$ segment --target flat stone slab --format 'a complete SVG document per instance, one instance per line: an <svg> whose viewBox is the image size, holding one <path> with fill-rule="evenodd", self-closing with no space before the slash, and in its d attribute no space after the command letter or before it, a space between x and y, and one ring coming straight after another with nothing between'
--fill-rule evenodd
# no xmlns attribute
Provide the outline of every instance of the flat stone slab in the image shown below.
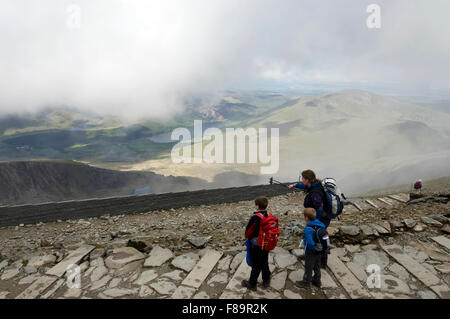
<svg viewBox="0 0 450 319"><path fill-rule="evenodd" d="M370 205L375 208L378 208L378 206L370 200L368 199L364 200Z"/></svg>
<svg viewBox="0 0 450 319"><path fill-rule="evenodd" d="M397 245L391 245L389 246L382 246L383 249L392 257L423 283L435 292L442 298L442 289L438 288L442 286L440 279L415 260L410 256L408 254L404 253L401 247ZM446 290L449 291L448 285ZM436 290L432 289L437 286ZM444 287L447 285L443 285Z"/></svg>
<svg viewBox="0 0 450 319"><path fill-rule="evenodd" d="M212 287L214 287L216 283L217 284L224 284L228 282L228 273L226 272L221 272L221 273L214 275L212 278L208 280L207 284Z"/></svg>
<svg viewBox="0 0 450 319"><path fill-rule="evenodd" d="M35 256L33 257L28 261L27 266L31 266L37 268L41 267L48 264L53 264L56 260L56 256L48 254L49 255Z"/></svg>
<svg viewBox="0 0 450 319"><path fill-rule="evenodd" d="M390 206L392 206L392 203L386 199L384 198L378 198L378 200Z"/></svg>
<svg viewBox="0 0 450 319"><path fill-rule="evenodd" d="M39 278L41 276L38 274L32 274L30 275L25 277L21 279L18 283L20 285L26 284L30 284Z"/></svg>
<svg viewBox="0 0 450 319"><path fill-rule="evenodd" d="M334 253L332 249L328 259L328 266L335 276L352 299L363 298L370 298L371 296L369 292L363 287L359 281L345 265Z"/></svg>
<svg viewBox="0 0 450 319"><path fill-rule="evenodd" d="M20 273L20 268L14 268L10 269L5 269L0 279L1 280L8 280L14 277Z"/></svg>
<svg viewBox="0 0 450 319"><path fill-rule="evenodd" d="M210 299L209 295L206 292L202 291L198 293L191 298L193 299Z"/></svg>
<svg viewBox="0 0 450 319"><path fill-rule="evenodd" d="M303 299L301 295L292 291L288 289L285 289L283 293L286 298L289 299Z"/></svg>
<svg viewBox="0 0 450 319"><path fill-rule="evenodd" d="M228 271L230 267L231 262L233 258L231 255L227 255L220 260L218 264L218 268L219 270Z"/></svg>
<svg viewBox="0 0 450 319"><path fill-rule="evenodd" d="M371 224L370 226L376 230L379 234L385 235L390 234L390 231L380 225L376 224Z"/></svg>
<svg viewBox="0 0 450 319"><path fill-rule="evenodd" d="M174 270L174 271L166 273L162 275L161 276L161 277L165 277L175 281L182 281L185 275L185 273L183 271L179 270Z"/></svg>
<svg viewBox="0 0 450 319"><path fill-rule="evenodd" d="M111 288L113 289L108 289L104 291L103 292L104 295L111 297L120 297L137 294L137 290L129 289Z"/></svg>
<svg viewBox="0 0 450 319"><path fill-rule="evenodd" d="M172 295L175 291L177 288L175 284L167 279L161 279L156 282L151 284L150 287L160 294L165 295Z"/></svg>
<svg viewBox="0 0 450 319"><path fill-rule="evenodd" d="M114 249L111 255L106 258L105 263L108 268L117 269L121 268L130 263L133 262L144 259L146 256L134 248L132 247L120 247Z"/></svg>
<svg viewBox="0 0 450 319"><path fill-rule="evenodd" d="M212 237L210 236L206 237L202 237L188 236L187 239L188 242L196 248L201 248L205 247L207 243L211 240Z"/></svg>
<svg viewBox="0 0 450 319"><path fill-rule="evenodd" d="M435 268L435 269L444 274L449 274L450 272L450 263L444 263L440 265L436 265Z"/></svg>
<svg viewBox="0 0 450 319"><path fill-rule="evenodd" d="M60 262L46 272L47 275L53 275L58 277L62 277L65 273L69 266L73 264L77 264L87 255L94 249L95 249L95 246L88 245L84 245L72 252L65 258Z"/></svg>
<svg viewBox="0 0 450 319"><path fill-rule="evenodd" d="M368 237L371 236L377 236L379 235L377 231L371 227L367 225L361 225L360 228L364 236Z"/></svg>
<svg viewBox="0 0 450 319"><path fill-rule="evenodd" d="M182 285L178 287L172 295L171 298L174 299L191 299L195 293L197 289L192 287L188 287Z"/></svg>
<svg viewBox="0 0 450 319"><path fill-rule="evenodd" d="M279 293L267 290L259 290L255 291L251 291L248 296L253 299L281 299L281 297Z"/></svg>
<svg viewBox="0 0 450 319"><path fill-rule="evenodd" d="M189 286L198 289L220 259L222 257L222 253L214 250L208 250L185 279L183 280L182 285Z"/></svg>
<svg viewBox="0 0 450 319"><path fill-rule="evenodd" d="M274 275L271 279L270 286L274 289L278 291L284 289L287 276L287 271L285 270Z"/></svg>
<svg viewBox="0 0 450 319"><path fill-rule="evenodd" d="M241 299L246 292L247 288L241 285L242 280L248 280L250 275L251 269L247 264L246 260L244 259L234 274L232 278L229 282L219 299Z"/></svg>
<svg viewBox="0 0 450 319"><path fill-rule="evenodd" d="M412 227L416 226L417 222L415 220L411 219L404 219L403 222L406 226L406 227L410 228L414 228Z"/></svg>
<svg viewBox="0 0 450 319"><path fill-rule="evenodd" d="M112 277L108 275L107 275L95 282L93 282L90 288L90 290L96 290L105 287L107 283L111 280Z"/></svg>
<svg viewBox="0 0 450 319"><path fill-rule="evenodd" d="M51 297L66 281L65 279L59 279L46 293L40 296L40 299L47 299Z"/></svg>
<svg viewBox="0 0 450 319"><path fill-rule="evenodd" d="M422 216L421 219L422 222L427 225L435 226L439 227L444 225L443 224L436 220L432 218L426 216Z"/></svg>
<svg viewBox="0 0 450 319"><path fill-rule="evenodd" d="M230 265L230 270L233 272L237 269L245 258L246 257L246 253L247 252L244 251L240 252L236 255L233 258Z"/></svg>
<svg viewBox="0 0 450 319"><path fill-rule="evenodd" d="M64 297L67 298L78 298L80 297L82 293L82 289L78 288L70 288L64 293Z"/></svg>
<svg viewBox="0 0 450 319"><path fill-rule="evenodd" d="M409 275L409 274L405 268L397 263L394 263L388 267L388 270L396 274L400 279L404 280L408 280L410 276Z"/></svg>
<svg viewBox="0 0 450 319"><path fill-rule="evenodd" d="M436 293L440 298L445 299L450 299L450 289L448 285L445 284L442 284L438 285L429 287L432 291Z"/></svg>
<svg viewBox="0 0 450 319"><path fill-rule="evenodd" d="M340 226L339 228L342 233L346 235L352 236L356 236L359 235L360 231L360 228L356 226L352 225L347 225L349 226Z"/></svg>
<svg viewBox="0 0 450 319"><path fill-rule="evenodd" d="M36 298L49 287L55 282L58 280L58 277L50 276L42 276L27 288L14 299L34 299Z"/></svg>
<svg viewBox="0 0 450 319"><path fill-rule="evenodd" d="M369 265L373 264L377 264L382 269L384 269L388 264L389 266L389 258L384 252L380 251L369 250L365 250L365 251L358 253L354 254L353 257L353 262L356 264L360 265L364 270L365 271Z"/></svg>
<svg viewBox="0 0 450 319"><path fill-rule="evenodd" d="M139 297L144 298L154 294L154 290L149 287L145 285L142 285L140 288L139 293Z"/></svg>
<svg viewBox="0 0 450 319"><path fill-rule="evenodd" d="M367 278L367 274L362 266L353 262L348 262L346 265L350 270L356 277L359 281L364 282L366 282Z"/></svg>
<svg viewBox="0 0 450 319"><path fill-rule="evenodd" d="M169 249L163 248L158 245L157 245L155 246L154 246L148 257L145 261L144 266L147 267L158 267L162 265L170 259L174 257L174 256L173 252Z"/></svg>
<svg viewBox="0 0 450 319"><path fill-rule="evenodd" d="M404 199L397 195L388 195L386 196L397 201L404 203L408 202L406 201L408 200Z"/></svg>
<svg viewBox="0 0 450 319"><path fill-rule="evenodd" d="M433 240L447 249L450 250L450 239L445 236L440 236L436 237L432 237L431 239Z"/></svg>
<svg viewBox="0 0 450 319"><path fill-rule="evenodd" d="M108 273L108 269L103 265L99 265L92 271L90 276L91 282L95 282L99 280L105 275Z"/></svg>
<svg viewBox="0 0 450 319"><path fill-rule="evenodd" d="M275 254L274 259L275 262L278 267L282 269L290 266L295 264L297 261L298 260L297 257L288 253L282 253L278 254Z"/></svg>
<svg viewBox="0 0 450 319"><path fill-rule="evenodd" d="M408 284L401 280L393 276L389 275L383 275L383 273L380 277L381 281L381 291L393 294L404 294L408 295L413 293L412 292L409 287Z"/></svg>
<svg viewBox="0 0 450 319"><path fill-rule="evenodd" d="M158 277L158 273L155 270L151 269L152 270L143 271L140 275L138 279L134 282L134 284L141 285L143 285Z"/></svg>
<svg viewBox="0 0 450 319"><path fill-rule="evenodd" d="M188 272L192 270L200 258L197 254L193 253L188 253L181 255L172 260L172 264L173 266Z"/></svg>

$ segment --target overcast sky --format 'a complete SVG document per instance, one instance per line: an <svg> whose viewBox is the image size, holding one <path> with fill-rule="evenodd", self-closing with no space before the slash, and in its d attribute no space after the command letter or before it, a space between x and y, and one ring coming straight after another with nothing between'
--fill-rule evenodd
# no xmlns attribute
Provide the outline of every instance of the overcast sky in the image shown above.
<svg viewBox="0 0 450 319"><path fill-rule="evenodd" d="M261 0L180 0L176 1L100 0L73 1L59 0L5 0L1 2L0 19L0 114L40 109L44 106L64 104L104 114L123 115L127 117L166 116L183 109L183 99L199 96L218 96L227 88L266 81L294 87L303 83L330 83L379 84L406 89L412 92L432 90L450 90L450 18L450 0L397 0L393 1L317 0L312 1L290 0L275 1ZM370 29L366 26L367 6L373 2L381 6L381 29ZM78 28L78 12L81 20Z"/></svg>

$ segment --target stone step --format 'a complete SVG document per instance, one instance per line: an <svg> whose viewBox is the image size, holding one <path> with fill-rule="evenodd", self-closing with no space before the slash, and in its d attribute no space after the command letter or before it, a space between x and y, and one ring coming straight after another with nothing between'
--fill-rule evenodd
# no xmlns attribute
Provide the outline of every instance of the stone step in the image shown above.
<svg viewBox="0 0 450 319"><path fill-rule="evenodd" d="M449 298L450 294L450 288L446 284L442 283L440 279L407 254L403 252L402 246L397 245L382 246L382 248L385 251L400 264L405 268L413 275L437 294L442 298Z"/></svg>
<svg viewBox="0 0 450 319"><path fill-rule="evenodd" d="M344 212L351 213L357 212L358 210L357 208L352 205L346 205L344 208Z"/></svg>
<svg viewBox="0 0 450 319"><path fill-rule="evenodd" d="M321 288L327 298L332 299L346 299L348 298L344 292L341 287L339 287L327 270L326 270L322 268L321 271L321 281L322 285ZM303 268L299 268L300 272L299 280L302 280L304 272L304 260L302 260L301 263L303 267Z"/></svg>
<svg viewBox="0 0 450 319"><path fill-rule="evenodd" d="M449 250L450 250L450 239L445 236L438 236L436 237L432 237L432 241L433 240L442 246Z"/></svg>
<svg viewBox="0 0 450 319"><path fill-rule="evenodd" d="M407 202L407 200L402 198L397 195L387 195L387 197L388 197L395 200L400 202L405 203Z"/></svg>
<svg viewBox="0 0 450 319"><path fill-rule="evenodd" d="M42 276L29 286L21 293L15 298L18 299L34 299L36 298L55 282L58 280L58 277L52 276Z"/></svg>
<svg viewBox="0 0 450 319"><path fill-rule="evenodd" d="M196 265L193 269L176 290L172 296L172 298L177 299L190 299L194 295L196 291L201 285L215 266L220 259L224 253L213 250L207 250L205 254Z"/></svg>
<svg viewBox="0 0 450 319"><path fill-rule="evenodd" d="M77 264L88 254L94 249L95 249L95 246L88 245L84 245L79 247L79 248L72 252L65 258L60 262L46 272L47 275L53 275L58 277L62 277L65 273L69 266L73 264Z"/></svg>
<svg viewBox="0 0 450 319"><path fill-rule="evenodd" d="M410 200L410 196L409 193L400 193L396 194L399 198L405 200L406 202Z"/></svg>
<svg viewBox="0 0 450 319"><path fill-rule="evenodd" d="M379 208L378 207L375 203L368 199L364 200L370 205L375 208Z"/></svg>
<svg viewBox="0 0 450 319"><path fill-rule="evenodd" d="M367 204L365 200L364 200L360 202L359 201L359 206L360 206L362 210L367 210L365 209L374 208L371 205Z"/></svg>
<svg viewBox="0 0 450 319"><path fill-rule="evenodd" d="M242 299L247 290L247 288L241 286L242 280L248 280L250 275L251 269L247 264L245 257L227 285L219 299Z"/></svg>
<svg viewBox="0 0 450 319"><path fill-rule="evenodd" d="M388 199L384 198L377 198L377 200L378 200L390 206L394 205L392 203L392 201L391 203Z"/></svg>
<svg viewBox="0 0 450 319"><path fill-rule="evenodd" d="M360 211L362 211L362 207L357 203L356 202L352 202L353 206L354 206Z"/></svg>
<svg viewBox="0 0 450 319"><path fill-rule="evenodd" d="M342 286L352 299L363 298L372 298L371 294L363 287L359 281L347 267L332 250L329 256L328 261L328 266L336 278Z"/></svg>

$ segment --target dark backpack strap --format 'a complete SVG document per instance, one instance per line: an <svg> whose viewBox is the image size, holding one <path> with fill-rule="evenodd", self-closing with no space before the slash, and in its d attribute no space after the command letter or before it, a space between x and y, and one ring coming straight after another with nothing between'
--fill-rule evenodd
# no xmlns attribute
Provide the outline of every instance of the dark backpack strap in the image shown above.
<svg viewBox="0 0 450 319"><path fill-rule="evenodd" d="M314 230L315 236L313 237L315 237L314 241L316 242L320 242L320 240L318 236L318 227L316 226L307 226L310 228Z"/></svg>

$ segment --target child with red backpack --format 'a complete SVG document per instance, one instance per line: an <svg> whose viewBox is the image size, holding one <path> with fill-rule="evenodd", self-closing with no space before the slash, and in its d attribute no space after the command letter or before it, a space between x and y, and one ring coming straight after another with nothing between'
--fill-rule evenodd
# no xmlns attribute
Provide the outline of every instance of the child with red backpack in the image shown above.
<svg viewBox="0 0 450 319"><path fill-rule="evenodd" d="M250 242L251 269L250 280L242 280L242 286L246 287L251 290L256 291L257 287L257 280L261 272L262 273L263 287L266 288L270 286L270 273L268 261L268 253L276 247L280 233L278 226L278 219L269 212L267 212L268 201L266 197L260 196L255 199L255 205L256 211L250 219L245 232L245 236Z"/></svg>

